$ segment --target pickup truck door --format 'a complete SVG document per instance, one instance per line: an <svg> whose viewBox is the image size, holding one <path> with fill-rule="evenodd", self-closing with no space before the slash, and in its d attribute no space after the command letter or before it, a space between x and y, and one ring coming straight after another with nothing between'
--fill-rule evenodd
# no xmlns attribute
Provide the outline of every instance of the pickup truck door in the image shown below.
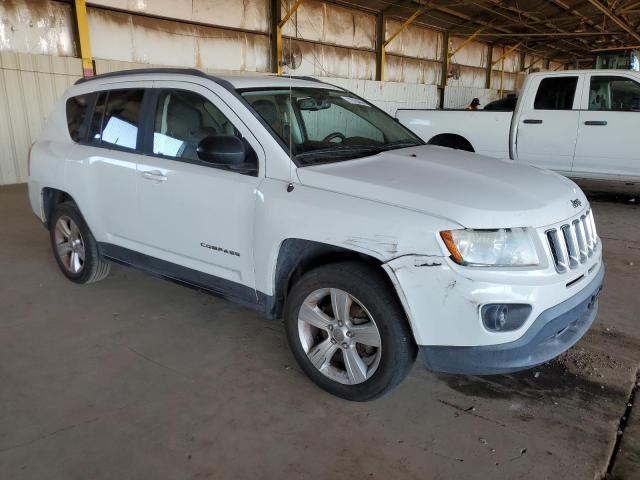
<svg viewBox="0 0 640 480"><path fill-rule="evenodd" d="M153 86L155 100L149 108L145 149L147 155L138 162L138 186L141 242L146 246L145 254L172 263L159 265L169 271L162 274L189 280L223 294L251 303L256 301L253 256L254 214L257 190L264 174L264 153L261 146L242 121L214 91L193 83L174 81L156 81ZM196 150L202 139L214 135L234 135L246 142L248 154L247 163L233 168L201 160Z"/></svg>
<svg viewBox="0 0 640 480"><path fill-rule="evenodd" d="M586 84L589 88L589 95L584 95L578 131L576 150L572 174L577 176L615 179L620 176L631 177L640 177L640 154L638 150L636 137L640 131L640 84L630 75L602 72L588 75Z"/></svg>
<svg viewBox="0 0 640 480"><path fill-rule="evenodd" d="M579 110L582 75L557 75L535 78L526 89L525 95L514 120L515 136L515 155L517 160L527 162L537 166L554 170L567 174L571 172L580 113Z"/></svg>

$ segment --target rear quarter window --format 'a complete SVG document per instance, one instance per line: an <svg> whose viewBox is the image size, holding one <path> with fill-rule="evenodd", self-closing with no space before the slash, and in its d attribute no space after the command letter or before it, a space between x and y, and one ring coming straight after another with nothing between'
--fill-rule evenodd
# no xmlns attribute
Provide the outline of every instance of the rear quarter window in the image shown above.
<svg viewBox="0 0 640 480"><path fill-rule="evenodd" d="M85 140L86 136L86 121L89 108L89 102L91 98L90 94L70 97L66 103L66 112L69 135L74 142L81 142Z"/></svg>

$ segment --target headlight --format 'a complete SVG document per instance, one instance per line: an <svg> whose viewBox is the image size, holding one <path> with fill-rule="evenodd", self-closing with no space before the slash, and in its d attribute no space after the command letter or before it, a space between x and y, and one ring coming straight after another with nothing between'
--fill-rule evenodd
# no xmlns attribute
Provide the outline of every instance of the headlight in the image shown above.
<svg viewBox="0 0 640 480"><path fill-rule="evenodd" d="M452 230L439 232L450 253L453 260L461 265L502 267L511 266L531 266L538 265L539 261L531 231L526 228L513 228L509 229L479 230L468 229Z"/></svg>

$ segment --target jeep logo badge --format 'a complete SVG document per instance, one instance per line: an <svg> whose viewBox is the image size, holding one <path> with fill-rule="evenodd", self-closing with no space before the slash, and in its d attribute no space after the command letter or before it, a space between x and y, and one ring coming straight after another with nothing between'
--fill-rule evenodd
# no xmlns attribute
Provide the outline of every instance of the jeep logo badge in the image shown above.
<svg viewBox="0 0 640 480"><path fill-rule="evenodd" d="M580 208L578 207L582 206L582 202L579 199L575 199L570 201L572 206L575 208Z"/></svg>

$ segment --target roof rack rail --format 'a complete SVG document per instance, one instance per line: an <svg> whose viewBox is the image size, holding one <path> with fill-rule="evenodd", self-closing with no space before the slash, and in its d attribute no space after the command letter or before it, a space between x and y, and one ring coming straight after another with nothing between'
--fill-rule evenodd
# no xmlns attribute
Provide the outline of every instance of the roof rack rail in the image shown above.
<svg viewBox="0 0 640 480"><path fill-rule="evenodd" d="M275 77L286 78L290 78L299 80L312 81L318 83L327 83L317 78L306 75L281 75L273 74L269 76Z"/></svg>
<svg viewBox="0 0 640 480"><path fill-rule="evenodd" d="M194 68L145 68L141 69L134 69L117 71L96 75L92 77L82 78L78 79L75 83L76 85L95 80L140 74L156 73L157 74L183 74L209 78L211 77L204 72Z"/></svg>

